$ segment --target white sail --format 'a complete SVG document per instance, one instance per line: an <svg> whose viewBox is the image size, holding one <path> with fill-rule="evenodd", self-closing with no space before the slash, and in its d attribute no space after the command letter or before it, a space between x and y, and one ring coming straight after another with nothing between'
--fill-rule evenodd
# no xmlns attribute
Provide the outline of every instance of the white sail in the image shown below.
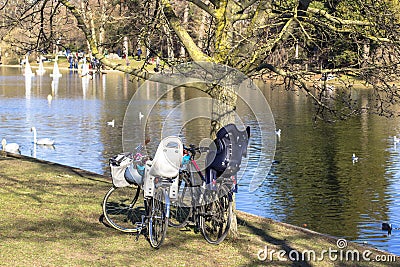
<svg viewBox="0 0 400 267"><path fill-rule="evenodd" d="M27 77L31 77L35 75L32 71L28 58L28 55L26 55L25 60L25 67L24 76Z"/></svg>
<svg viewBox="0 0 400 267"><path fill-rule="evenodd" d="M61 77L62 75L59 70L58 64L57 62L57 58L56 58L54 63L53 72L53 73L49 75L52 77Z"/></svg>

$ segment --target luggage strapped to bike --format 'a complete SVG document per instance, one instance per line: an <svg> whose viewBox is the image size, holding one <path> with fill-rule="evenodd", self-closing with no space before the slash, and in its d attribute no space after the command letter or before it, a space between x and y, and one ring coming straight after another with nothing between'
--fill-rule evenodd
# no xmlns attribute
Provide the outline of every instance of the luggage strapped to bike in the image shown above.
<svg viewBox="0 0 400 267"><path fill-rule="evenodd" d="M116 187L124 187L132 185L125 179L125 172L129 165L133 163L133 160L130 153L121 153L109 159L109 164L111 169L111 173L113 185Z"/></svg>

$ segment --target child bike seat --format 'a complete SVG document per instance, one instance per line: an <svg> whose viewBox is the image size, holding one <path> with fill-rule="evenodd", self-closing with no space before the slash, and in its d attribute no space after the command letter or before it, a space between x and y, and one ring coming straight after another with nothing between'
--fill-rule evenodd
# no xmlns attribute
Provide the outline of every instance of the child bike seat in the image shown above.
<svg viewBox="0 0 400 267"><path fill-rule="evenodd" d="M161 141L158 147L150 168L149 173L151 176L156 177L174 178L178 176L182 161L183 147L182 141L179 137L173 136L168 136Z"/></svg>

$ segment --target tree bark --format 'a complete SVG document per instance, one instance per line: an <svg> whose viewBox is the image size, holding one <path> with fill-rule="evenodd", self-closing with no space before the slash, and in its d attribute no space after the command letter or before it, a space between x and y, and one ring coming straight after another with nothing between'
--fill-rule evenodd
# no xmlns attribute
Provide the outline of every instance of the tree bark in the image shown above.
<svg viewBox="0 0 400 267"><path fill-rule="evenodd" d="M190 4L186 3L184 9L183 20L183 24L185 27L188 23L189 15L189 5ZM186 57L186 53L185 50L186 50L184 45L181 45L180 52L180 56L181 58L185 58Z"/></svg>

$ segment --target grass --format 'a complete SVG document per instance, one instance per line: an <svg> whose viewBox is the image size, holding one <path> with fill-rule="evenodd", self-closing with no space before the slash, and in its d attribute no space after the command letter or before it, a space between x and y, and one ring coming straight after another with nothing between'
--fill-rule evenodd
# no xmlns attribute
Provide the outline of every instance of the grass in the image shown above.
<svg viewBox="0 0 400 267"><path fill-rule="evenodd" d="M330 247L336 248L336 239L309 231L240 212L238 213L239 237L235 240L229 237L218 246L208 244L201 235L189 228L181 229L168 228L167 237L159 250L152 249L146 239L142 235L137 242L134 235L119 232L98 221L102 214L101 205L103 197L112 184L109 178L64 166L22 157L7 156L3 153L0 157L0 200L1 204L0 215L0 265L5 266L165 266L336 266L396 266L389 264L330 261L327 256L324 262L310 261L278 261L276 256L272 262L258 260L257 253L265 248L286 251L312 249L318 253ZM357 249L361 251L369 248L350 243L349 249ZM375 255L385 253L371 249Z"/></svg>

